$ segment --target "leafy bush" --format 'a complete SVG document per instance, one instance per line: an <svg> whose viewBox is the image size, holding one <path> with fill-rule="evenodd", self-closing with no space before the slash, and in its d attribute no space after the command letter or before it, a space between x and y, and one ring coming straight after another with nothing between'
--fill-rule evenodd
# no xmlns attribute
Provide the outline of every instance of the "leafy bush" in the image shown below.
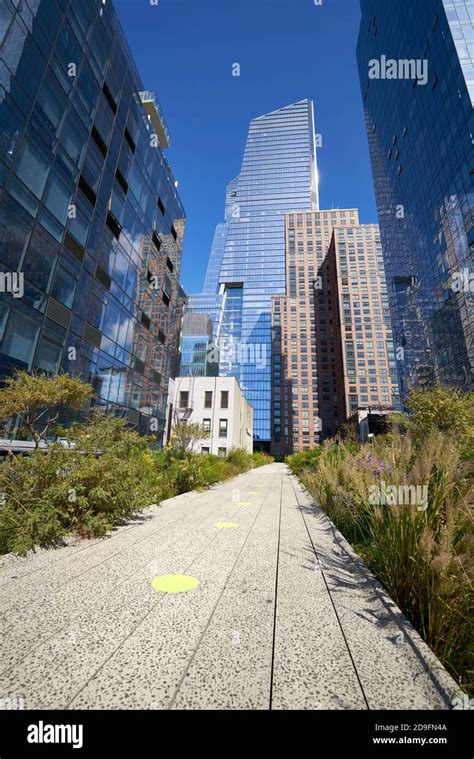
<svg viewBox="0 0 474 759"><path fill-rule="evenodd" d="M201 457L194 455L190 455L182 459L174 461L168 470L174 490L173 496L185 493L203 486L204 482Z"/></svg>
<svg viewBox="0 0 474 759"><path fill-rule="evenodd" d="M257 451L252 453L252 458L254 467L259 467L273 463L274 459L269 455L263 452Z"/></svg>
<svg viewBox="0 0 474 759"><path fill-rule="evenodd" d="M69 432L68 437L72 447L68 449L57 443L50 447L48 454L37 450L31 456L11 458L0 467L0 490L3 495L3 504L0 508L0 551L24 552L31 547L55 544L69 532L85 535L103 535L117 522L149 504L154 493L149 479L142 476L147 465L143 458L146 443L136 433L125 428L123 421L109 417L103 417Z"/></svg>
<svg viewBox="0 0 474 759"><path fill-rule="evenodd" d="M182 420L173 426L170 448L177 457L183 458L186 454L191 452L195 444L199 440L209 438L209 431L202 425L198 423L186 420Z"/></svg>
<svg viewBox="0 0 474 759"><path fill-rule="evenodd" d="M303 470L313 465L321 455L322 449L319 447L306 451L302 451L286 457L285 461L293 472L298 476L300 475Z"/></svg>
<svg viewBox="0 0 474 759"><path fill-rule="evenodd" d="M202 470L201 470L203 481L202 485L207 486L212 485L225 480L239 473L240 470L234 465L229 463L226 459L215 455L201 455L202 465Z"/></svg>
<svg viewBox="0 0 474 759"><path fill-rule="evenodd" d="M235 448L230 450L225 458L210 454L198 454L189 453L182 457L176 457L173 451L154 453L157 474L160 479L160 486L164 497L169 497L220 482L247 471L256 466L261 466L272 462L271 457L259 453L251 455L242 449Z"/></svg>
<svg viewBox="0 0 474 759"><path fill-rule="evenodd" d="M94 390L91 385L83 382L78 378L64 373L53 377L43 374L30 374L24 371L20 371L13 376L6 379L4 387L0 391L1 402L0 407L4 426L18 416L22 425L22 432L33 438L37 449L42 439L47 437L52 426L59 418L62 410L69 409L81 410L90 399Z"/></svg>
<svg viewBox="0 0 474 759"><path fill-rule="evenodd" d="M441 386L436 386L429 390L412 389L404 403L409 412L408 415L397 415L394 419L400 421L411 433L416 443L421 443L426 435L433 431L437 431L455 437L464 458L472 458L474 451L474 398L472 394L467 394L455 389Z"/></svg>
<svg viewBox="0 0 474 759"><path fill-rule="evenodd" d="M254 466L252 455L245 450L241 448L232 448L229 452L226 457L226 461L227 463L235 466L238 470L242 472L247 471Z"/></svg>

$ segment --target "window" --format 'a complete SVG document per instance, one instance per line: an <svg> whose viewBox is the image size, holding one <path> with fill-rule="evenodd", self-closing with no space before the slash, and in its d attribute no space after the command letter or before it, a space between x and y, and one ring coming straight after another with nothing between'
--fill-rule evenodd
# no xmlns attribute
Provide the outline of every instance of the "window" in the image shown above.
<svg viewBox="0 0 474 759"><path fill-rule="evenodd" d="M43 124L48 130L52 138L58 135L68 109L68 102L64 94L57 83L57 81L50 70L46 75L36 100L35 110L39 115Z"/></svg>
<svg viewBox="0 0 474 759"><path fill-rule="evenodd" d="M61 346L55 345L42 338L39 343L35 361L35 367L49 374L57 374L60 363L62 350Z"/></svg>
<svg viewBox="0 0 474 759"><path fill-rule="evenodd" d="M221 403L220 405L221 409L228 409L229 394L228 391L221 391Z"/></svg>
<svg viewBox="0 0 474 759"><path fill-rule="evenodd" d="M26 280L34 281L36 286L44 292L49 292L53 269L56 262L56 256L54 246L45 246L40 234L33 234L31 239L28 251L24 260L22 269Z"/></svg>
<svg viewBox="0 0 474 759"><path fill-rule="evenodd" d="M22 146L19 154L15 171L17 175L37 198L41 198L46 182L50 167L50 162L44 153L31 141L27 137Z"/></svg>
<svg viewBox="0 0 474 759"><path fill-rule="evenodd" d="M205 391L205 395L204 408L212 408L212 398L213 394L212 391Z"/></svg>
<svg viewBox="0 0 474 759"><path fill-rule="evenodd" d="M81 202L80 197L76 197L76 217L69 221L69 231L80 244L85 247L89 230L89 222L86 216L78 209ZM74 240L72 244L74 245Z"/></svg>
<svg viewBox="0 0 474 759"><path fill-rule="evenodd" d="M220 419L219 422L219 437L227 437L228 425L228 420L226 419Z"/></svg>
<svg viewBox="0 0 474 759"><path fill-rule="evenodd" d="M62 147L78 168L81 165L88 136L86 131L78 120L78 116L72 108L65 126L62 131L61 140Z"/></svg>
<svg viewBox="0 0 474 759"><path fill-rule="evenodd" d="M227 453L227 449L224 447L219 447L218 449L218 453L219 457L223 458L225 457Z"/></svg>
<svg viewBox="0 0 474 759"><path fill-rule="evenodd" d="M2 44L6 36L11 20L13 11L6 7L4 3L0 8L0 44Z"/></svg>
<svg viewBox="0 0 474 759"><path fill-rule="evenodd" d="M210 418L207 418L203 419L203 427L206 432L210 432L211 428L211 420Z"/></svg>
<svg viewBox="0 0 474 759"><path fill-rule="evenodd" d="M153 232L152 239L154 244L158 251L158 253L161 249L162 245L162 241L158 234L157 233L155 229Z"/></svg>
<svg viewBox="0 0 474 759"><path fill-rule="evenodd" d="M72 308L77 285L77 279L68 271L59 265L57 269L55 278L51 293L52 297L60 303L70 309Z"/></svg>
<svg viewBox="0 0 474 759"><path fill-rule="evenodd" d="M172 284L170 279L168 275L165 274L164 281L163 289L166 294L169 298L171 298L173 290L172 289Z"/></svg>
<svg viewBox="0 0 474 759"><path fill-rule="evenodd" d="M3 345L3 353L28 365L31 363L32 356L39 330L39 326L38 322L17 311L12 312L8 321L4 336Z"/></svg>
<svg viewBox="0 0 474 759"><path fill-rule="evenodd" d="M210 448L208 447L203 446L201 449L201 453L204 454L209 454L210 452Z"/></svg>
<svg viewBox="0 0 474 759"><path fill-rule="evenodd" d="M63 224L65 224L69 206L71 202L73 191L72 183L68 182L56 168L51 172L43 200L44 204L53 215L57 219Z"/></svg>
<svg viewBox="0 0 474 759"><path fill-rule="evenodd" d="M179 408L181 409L185 409L189 408L189 392L187 391L181 391L180 393L179 404Z"/></svg>

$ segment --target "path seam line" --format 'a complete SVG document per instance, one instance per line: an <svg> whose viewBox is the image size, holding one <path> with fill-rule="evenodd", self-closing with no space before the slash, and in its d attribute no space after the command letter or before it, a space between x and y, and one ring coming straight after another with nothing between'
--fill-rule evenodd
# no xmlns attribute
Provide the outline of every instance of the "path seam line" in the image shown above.
<svg viewBox="0 0 474 759"><path fill-rule="evenodd" d="M337 622L339 627L358 682L360 689L368 710L370 711L370 706L363 687L351 650L341 622L325 573L323 566L320 560L318 552L316 549L305 518L303 510L294 485L293 476L290 476L290 480L298 505L299 510L310 542L319 566L328 595L336 617Z"/></svg>

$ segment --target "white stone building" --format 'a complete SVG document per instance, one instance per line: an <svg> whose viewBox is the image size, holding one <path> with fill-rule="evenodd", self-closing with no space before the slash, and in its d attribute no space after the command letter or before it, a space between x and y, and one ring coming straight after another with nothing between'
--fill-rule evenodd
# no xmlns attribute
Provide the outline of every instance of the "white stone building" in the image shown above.
<svg viewBox="0 0 474 759"><path fill-rule="evenodd" d="M167 417L167 429L166 440L170 437L174 425L179 421L185 420L203 425L209 432L209 438L198 441L194 446L194 451L224 456L233 448L242 448L251 453L253 452L253 409L243 395L237 380L232 377L178 377L170 382Z"/></svg>

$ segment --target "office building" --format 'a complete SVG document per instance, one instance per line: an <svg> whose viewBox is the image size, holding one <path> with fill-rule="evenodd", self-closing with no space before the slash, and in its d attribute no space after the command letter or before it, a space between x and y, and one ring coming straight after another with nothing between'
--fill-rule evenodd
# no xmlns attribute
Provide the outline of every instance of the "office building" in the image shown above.
<svg viewBox="0 0 474 759"><path fill-rule="evenodd" d="M361 0L362 15L357 54L368 138L375 186L401 388L405 394L411 385L424 385L439 382L469 390L473 390L474 350L473 278L474 222L474 4L471 0L427 0L421 3L410 0Z"/></svg>
<svg viewBox="0 0 474 759"><path fill-rule="evenodd" d="M17 369L54 373L66 371L94 384L94 406L125 417L142 431L163 436L169 375L173 369L184 296L179 281L185 215L177 190L177 184L164 153L171 140L157 97L143 87L111 2L95 0L67 3L50 0L37 0L31 3L3 2L0 14L0 251L3 289L0 295L0 372L4 377Z"/></svg>
<svg viewBox="0 0 474 759"><path fill-rule="evenodd" d="M324 438L335 434L343 417L342 396L338 394L337 377L341 377L341 360L335 344L336 336L333 320L333 307L336 303L334 291L329 281L328 252L334 227L341 224L357 224L359 219L357 209L334 209L311 213L287 214L285 218L286 279L287 286L285 295L274 297L272 307L272 450L275 455L282 455L321 443Z"/></svg>

